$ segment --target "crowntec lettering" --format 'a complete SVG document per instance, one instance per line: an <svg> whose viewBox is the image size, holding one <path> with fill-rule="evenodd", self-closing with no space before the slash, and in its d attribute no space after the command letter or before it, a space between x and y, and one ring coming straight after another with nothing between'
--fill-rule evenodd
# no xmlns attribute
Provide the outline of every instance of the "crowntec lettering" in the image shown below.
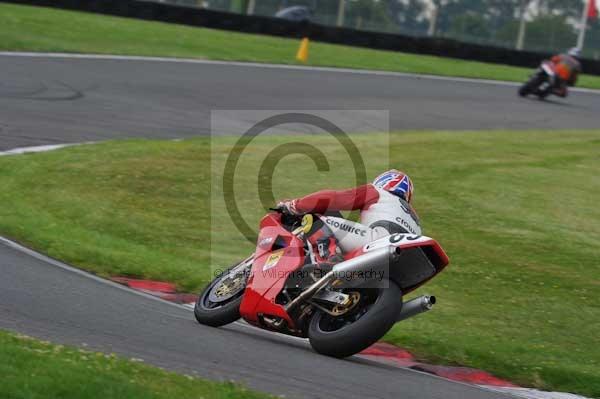
<svg viewBox="0 0 600 399"><path fill-rule="evenodd" d="M339 221L331 219L326 219L327 224L344 231L359 235L363 237L365 237L367 233L367 230L358 228L345 223L340 223Z"/></svg>

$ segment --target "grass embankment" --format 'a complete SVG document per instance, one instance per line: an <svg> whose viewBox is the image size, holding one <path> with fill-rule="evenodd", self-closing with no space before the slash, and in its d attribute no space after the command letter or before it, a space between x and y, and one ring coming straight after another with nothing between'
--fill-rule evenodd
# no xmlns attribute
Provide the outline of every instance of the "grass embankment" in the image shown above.
<svg viewBox="0 0 600 399"><path fill-rule="evenodd" d="M11 334L0 331L0 398L58 398L65 399L122 398L135 399L210 398L233 399L242 398L265 399L271 396L248 391L234 384L212 382L169 372L135 361L122 359L114 355L81 350L36 340L25 336Z"/></svg>
<svg viewBox="0 0 600 399"><path fill-rule="evenodd" d="M438 296L441 301L435 312L398 324L385 339L407 347L429 360L483 368L513 381L542 388L600 396L600 341L597 329L600 307L594 295L600 286L600 208L596 205L600 194L600 132L565 131L561 132L429 133L408 133L393 135L390 151L392 164L408 171L416 183L415 205L423 220L425 232L441 241L452 261L451 267L423 289ZM228 223L221 200L211 210L210 191L212 150L212 177L217 184L222 177L218 171L234 139L220 137L211 144L206 138L187 141L126 141L80 146L47 153L0 158L0 233L18 239L39 250L104 276L119 274L175 281L184 290L195 291L210 278L210 244L220 266L248 255L253 250ZM328 186L341 187L353 184L353 173L320 175L305 157L288 156L279 163L274 176L276 197L291 197ZM245 154L236 176L241 209L252 226L263 213L255 193L257 169L270 148L291 138L259 136ZM369 175L385 168L382 153L388 146L382 135L358 135L353 137L369 165ZM327 152L335 143L324 136L301 136L301 140Z"/></svg>
<svg viewBox="0 0 600 399"><path fill-rule="evenodd" d="M299 42L296 40L191 27L45 8L5 4L0 4L0 49L14 51L64 52L181 57L294 64L294 58ZM522 82L531 73L529 69L446 58L358 48L320 43L311 43L309 65L369 69L449 76L504 80ZM600 77L582 76L580 86L600 89Z"/></svg>

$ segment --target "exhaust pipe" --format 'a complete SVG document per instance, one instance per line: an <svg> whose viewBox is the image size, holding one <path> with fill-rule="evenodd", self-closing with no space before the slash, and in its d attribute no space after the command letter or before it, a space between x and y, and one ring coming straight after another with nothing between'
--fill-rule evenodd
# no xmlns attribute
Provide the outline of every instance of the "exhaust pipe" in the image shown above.
<svg viewBox="0 0 600 399"><path fill-rule="evenodd" d="M354 258L342 262L335 265L332 270L305 290L292 301L285 306L286 312L292 312L296 307L310 298L317 292L333 281L339 276L343 277L349 274L363 271L365 272L377 268L388 266L390 261L399 253L396 247L390 246L371 251Z"/></svg>
<svg viewBox="0 0 600 399"><path fill-rule="evenodd" d="M436 296L431 296L425 295L413 299L403 304L401 311L396 320L398 322L417 315L431 310L436 302Z"/></svg>

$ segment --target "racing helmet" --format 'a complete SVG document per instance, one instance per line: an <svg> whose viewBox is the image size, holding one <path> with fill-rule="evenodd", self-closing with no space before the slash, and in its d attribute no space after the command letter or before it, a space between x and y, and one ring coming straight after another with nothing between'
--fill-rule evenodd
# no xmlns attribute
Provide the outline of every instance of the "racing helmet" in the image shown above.
<svg viewBox="0 0 600 399"><path fill-rule="evenodd" d="M577 59L579 59L581 56L581 51L578 47L574 47L570 49L569 49L567 53L569 55Z"/></svg>
<svg viewBox="0 0 600 399"><path fill-rule="evenodd" d="M376 178L375 179L372 184L377 188L385 190L403 199L409 203L411 202L413 194L413 184L408 175L403 172L396 169L392 169L383 173Z"/></svg>

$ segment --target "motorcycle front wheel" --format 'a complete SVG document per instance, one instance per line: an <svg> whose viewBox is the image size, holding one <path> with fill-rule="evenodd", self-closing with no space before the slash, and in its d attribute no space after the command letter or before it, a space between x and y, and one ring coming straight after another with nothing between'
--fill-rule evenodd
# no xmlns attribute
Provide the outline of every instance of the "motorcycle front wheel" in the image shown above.
<svg viewBox="0 0 600 399"><path fill-rule="evenodd" d="M252 263L247 259L229 268L214 279L200 294L194 308L194 314L197 321L201 324L217 327L232 323L240 318L239 308L241 303Z"/></svg>
<svg viewBox="0 0 600 399"><path fill-rule="evenodd" d="M386 280L372 288L359 288L347 290L351 296L359 296L357 304L348 312L338 316L334 316L321 310L317 311L313 316L309 325L308 334L310 344L316 352L329 356L340 358L351 356L365 349L383 337L393 325L402 308L402 293L400 289L394 282Z"/></svg>
<svg viewBox="0 0 600 399"><path fill-rule="evenodd" d="M535 92L543 81L542 76L541 78L540 74L536 74L530 78L527 82L520 87L519 92L520 97L524 97Z"/></svg>

